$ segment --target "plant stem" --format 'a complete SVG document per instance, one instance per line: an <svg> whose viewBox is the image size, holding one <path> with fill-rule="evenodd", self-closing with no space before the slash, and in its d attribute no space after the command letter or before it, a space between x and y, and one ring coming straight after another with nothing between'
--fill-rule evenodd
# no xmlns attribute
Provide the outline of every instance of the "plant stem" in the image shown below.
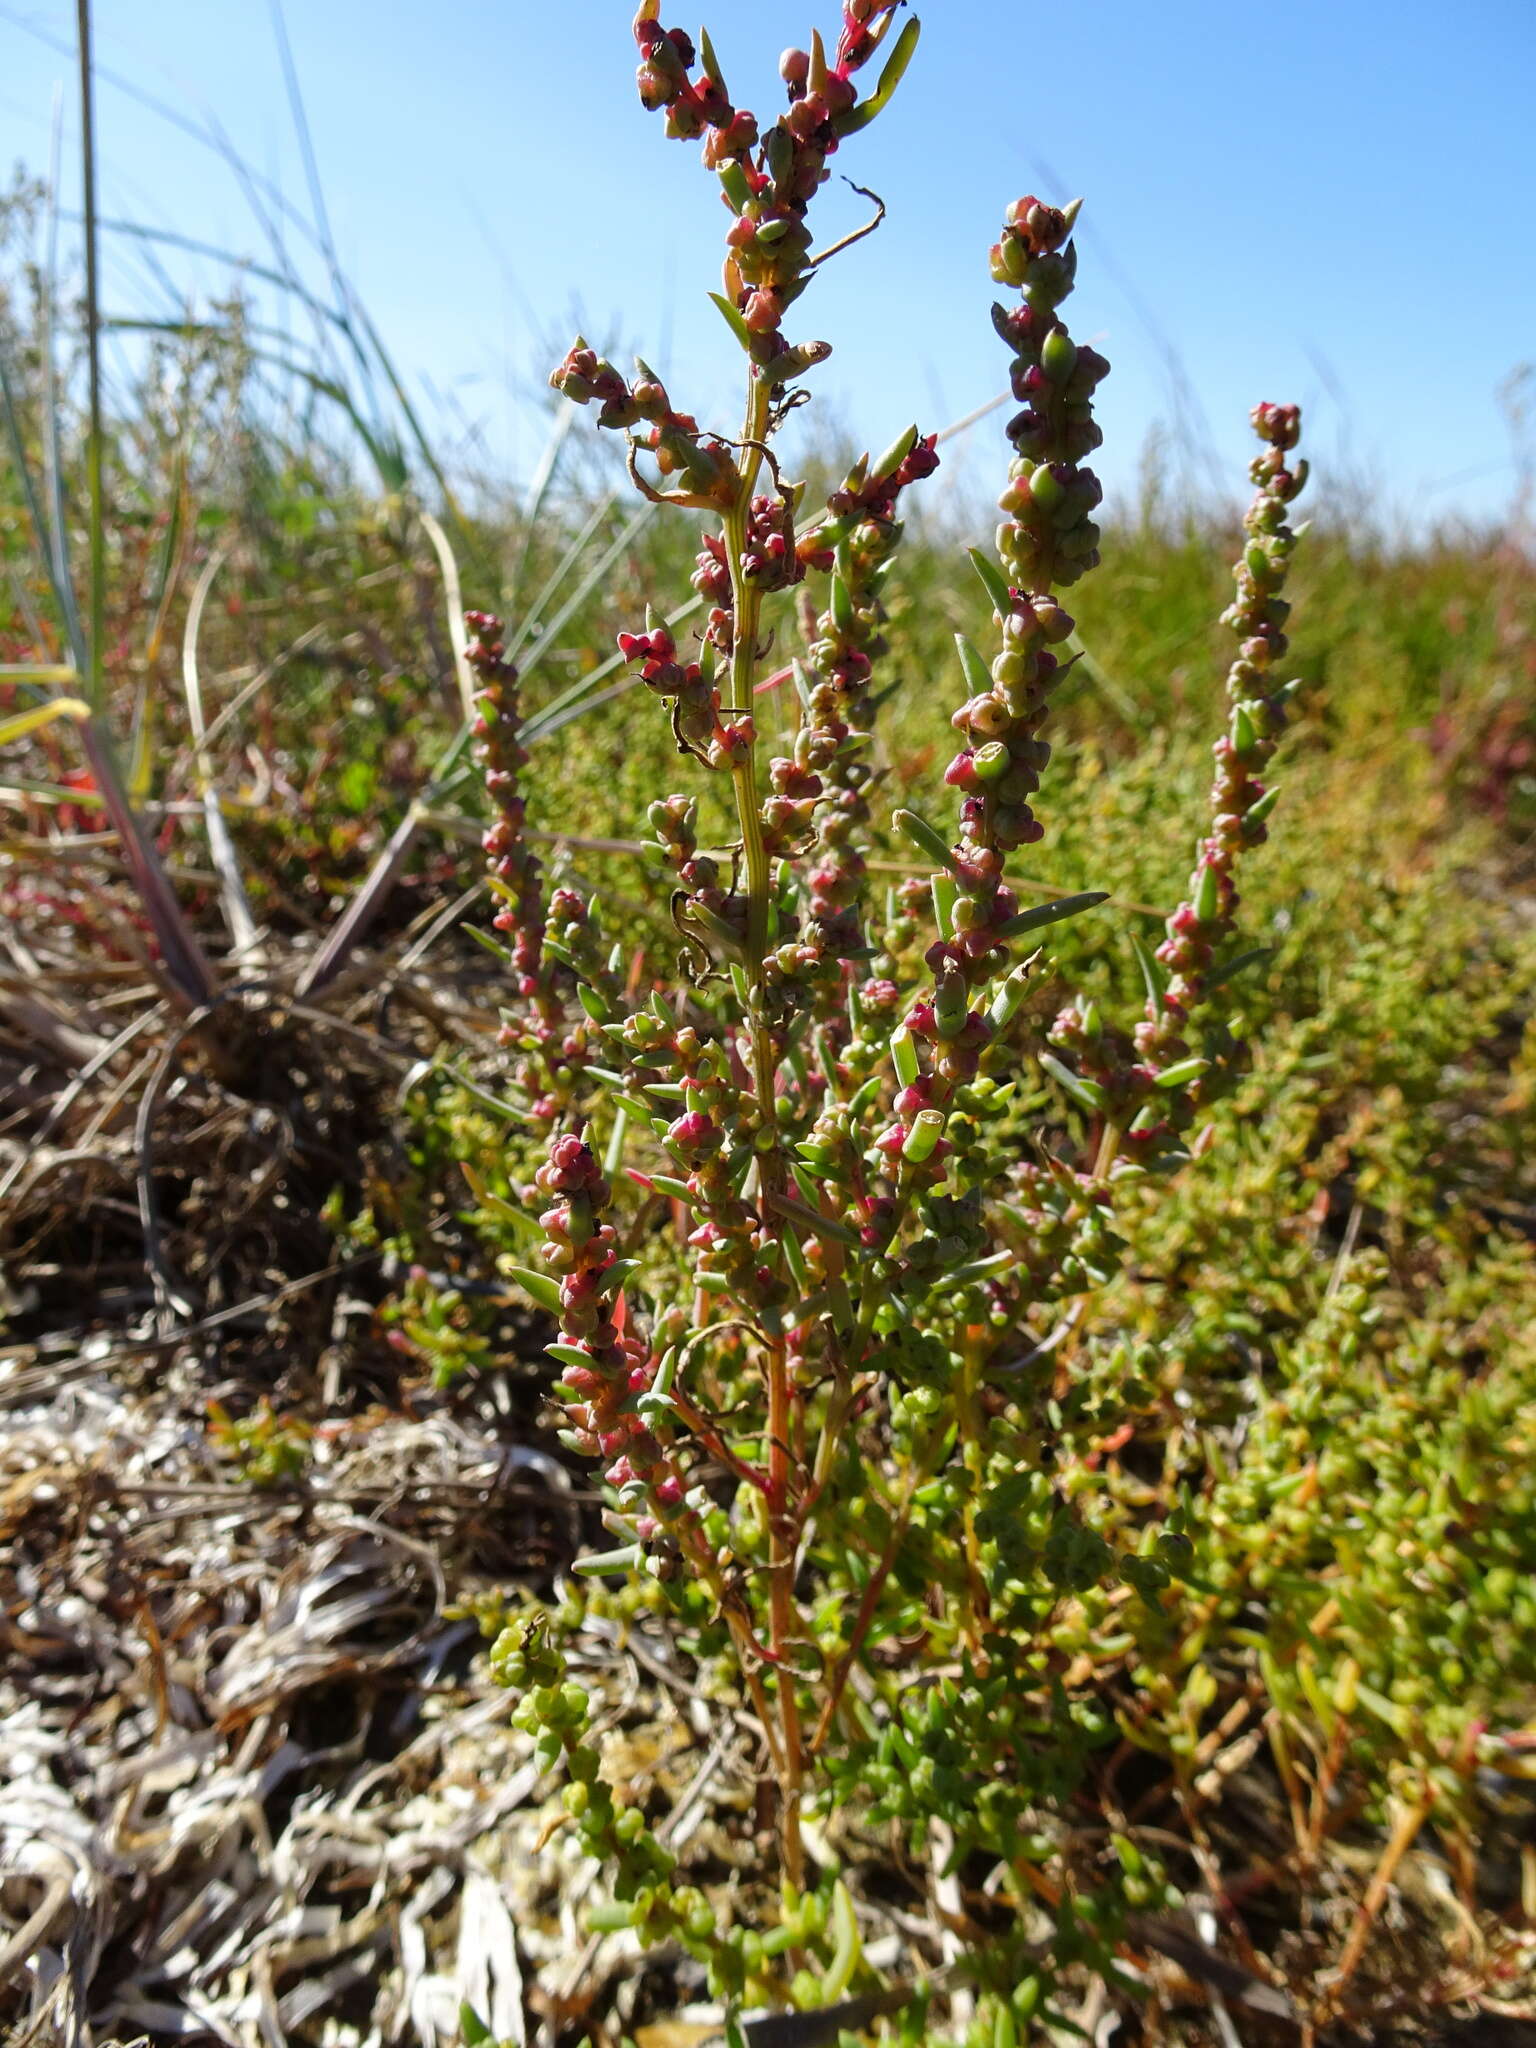
<svg viewBox="0 0 1536 2048"><path fill-rule="evenodd" d="M785 1772L779 1813L785 1875L798 1887L804 1875L799 1818L803 1746L789 1645L794 1632L793 1576L799 1538L790 1504L792 1389L786 1343L777 1335L768 1346L765 1364L768 1403L767 1446L769 1528L770 1644L779 1662L774 1676ZM743 762L733 772L734 794L742 844L747 898L747 956L753 983L752 1015L747 1019L752 1043L753 1081L766 1147L758 1156L761 1200L780 1190L783 1164L778 1147L775 1084L777 1058L765 1002L771 879L759 812L755 738ZM769 386L750 370L738 493L725 527L733 600L733 632L730 670L731 706L741 713L751 715L761 594L743 573L748 522L768 422Z"/></svg>
<svg viewBox="0 0 1536 2048"><path fill-rule="evenodd" d="M1420 1802L1401 1807L1357 1914L1327 1995L1329 2008L1336 2009L1340 1996L1359 1964L1372 1927L1385 1901L1396 1870L1420 1831L1430 1811L1430 1801L1421 1798Z"/></svg>
<svg viewBox="0 0 1536 2048"><path fill-rule="evenodd" d="M976 1345L966 1337L960 1379L957 1420L963 1463L972 1483L963 1508L963 1534L966 1570L966 1611L961 1637L972 1656L982 1663L980 1647L981 1625L986 1612L986 1588L981 1566L980 1544L976 1527L976 1501L980 1497L985 1475L979 1393L980 1369Z"/></svg>

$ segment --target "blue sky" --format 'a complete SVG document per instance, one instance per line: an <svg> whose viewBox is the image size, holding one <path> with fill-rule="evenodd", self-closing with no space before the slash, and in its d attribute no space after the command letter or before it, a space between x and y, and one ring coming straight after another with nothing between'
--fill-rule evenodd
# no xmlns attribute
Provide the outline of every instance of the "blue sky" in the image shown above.
<svg viewBox="0 0 1536 2048"><path fill-rule="evenodd" d="M1498 387L1536 353L1536 155L1528 141L1536 43L1533 0L1295 0L1283 9L1195 0L1050 6L1033 0L929 0L921 47L894 106L835 163L888 201L888 225L817 279L792 328L835 344L811 385L842 431L880 445L913 416L927 428L957 418L1002 388L1007 357L989 328L986 256L1004 202L1024 191L1086 198L1073 329L1109 354L1101 470L1111 490L1135 490L1150 433L1196 481L1240 483L1253 401L1300 399L1327 483L1352 501L1369 492L1387 520L1495 516L1508 504L1516 474ZM636 103L626 0L532 6L526 0L289 0L288 27L341 261L402 366L480 421L497 467L526 476L545 435L536 385L575 325L641 349L669 379L676 401L728 425L736 415L734 346L703 294L716 285L724 213L692 145L670 144ZM98 60L196 125L216 118L247 161L302 207L306 188L270 15L259 0L98 0ZM103 209L260 255L261 235L236 180L216 155L104 80L99 109ZM0 16L0 157L45 166L55 82L71 92L68 62L34 31L67 42L74 17L67 0L2 0ZM739 102L776 110L778 50L836 21L836 0L704 0L729 85ZM157 299L131 244L118 246L107 270L113 306ZM821 201L821 240L858 223L864 203L838 184ZM997 462L997 421L971 435L960 469ZM209 292L223 282L217 265L176 266L185 288Z"/></svg>

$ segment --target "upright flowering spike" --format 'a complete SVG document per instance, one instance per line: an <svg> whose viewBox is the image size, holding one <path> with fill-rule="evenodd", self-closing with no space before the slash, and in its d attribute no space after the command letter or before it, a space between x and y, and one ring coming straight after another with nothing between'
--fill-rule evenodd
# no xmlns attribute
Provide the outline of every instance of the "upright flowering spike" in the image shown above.
<svg viewBox="0 0 1536 2048"><path fill-rule="evenodd" d="M480 682L474 733L494 814L482 842L500 902L492 923L509 940L513 1000L504 1012L500 1042L519 1051L516 1078L531 1116L548 1129L570 1104L578 1075L588 1059L589 1020L570 1006L576 977L603 989L611 980L586 903L574 889L558 887L545 905L543 869L526 836L521 774L529 759L519 739L520 712L516 669L505 659L500 618L474 610L464 615L471 637L466 655Z"/></svg>
<svg viewBox="0 0 1536 2048"><path fill-rule="evenodd" d="M705 37L703 59L683 29L664 29L652 0L643 0L633 26L641 58L636 81L645 108L664 112L669 136L704 139L704 164L721 174L722 196L732 213L724 272L724 294L755 364L781 381L820 357L790 363L794 351L781 332L785 311L803 291L813 269L805 214L843 135L866 122L888 99L896 78L884 77L875 97L862 107L854 76L881 48L900 0L845 0L841 32L831 64L822 51L787 50L779 66L791 104L766 134L751 111L734 106L722 80L711 67L713 54ZM900 72L915 36L915 26L907 38Z"/></svg>
<svg viewBox="0 0 1536 2048"><path fill-rule="evenodd" d="M994 325L1014 350L1013 391L1027 404L1006 429L1016 451L1001 508L1008 516L997 531L998 551L1009 574L1006 602L995 592L1003 645L991 668L989 688L976 690L951 721L967 743L949 767L948 780L963 793L959 876L966 907L956 906L956 953L974 985L985 978L996 958L996 927L1014 913L1010 897L999 902L1003 855L1042 836L1029 804L1051 751L1039 735L1060 664L1053 650L1073 632L1073 622L1050 593L1052 585L1069 585L1097 563L1098 528L1090 515L1102 496L1098 480L1080 461L1102 438L1092 415L1092 393L1109 367L1093 350L1074 346L1058 313L1075 277L1075 247L1068 239L1077 208L1057 209L1028 196L1009 207L1001 240L991 253L994 278L1021 287L1020 305L994 308Z"/></svg>
<svg viewBox="0 0 1536 2048"><path fill-rule="evenodd" d="M895 509L906 487L931 475L939 465L934 436L920 439L914 427L876 466L863 457L839 489L829 495L826 518L799 539L802 560L834 571L830 601L816 623L809 658L816 675L791 757L770 764L774 796L765 808L765 824L774 836L774 849L787 851L803 820L813 821L813 842L807 857L806 916L797 937L780 948L776 962L786 988L798 983L818 989L823 1011L842 1006L845 968L863 948L858 908L863 893L865 864L861 847L869 825L868 791L872 774L867 757L874 707L871 688L876 660L886 651L881 583L903 534Z"/></svg>
<svg viewBox="0 0 1536 2048"><path fill-rule="evenodd" d="M1073 1059L1078 1077L1102 1095L1125 1152L1149 1155L1229 1083L1242 1050L1225 1027L1210 1037L1206 1054L1193 1054L1185 1033L1192 1012L1207 998L1215 953L1233 934L1239 901L1233 874L1242 849L1263 843L1276 793L1261 780L1285 727L1287 701L1296 685L1274 686L1271 670L1288 649L1284 628L1290 610L1282 594L1297 537L1286 521L1286 508L1306 483L1307 464L1286 462L1301 433L1298 407L1260 404L1250 417L1265 448L1249 469L1258 491L1244 518L1246 543L1234 570L1238 596L1222 617L1240 639L1227 679L1228 729L1215 743L1210 828L1200 843L1187 897L1170 916L1155 958L1165 972L1160 982L1149 963L1150 993L1134 1034L1096 1022L1079 1003L1066 1005L1050 1027L1050 1042Z"/></svg>
<svg viewBox="0 0 1536 2048"><path fill-rule="evenodd" d="M908 1166L931 1178L946 1154L943 1143L917 1157L907 1144L912 1115L945 1108L956 1087L973 1080L996 1027L972 998L1009 963L1010 923L1019 913L1018 899L1005 880L1006 855L1044 835L1030 805L1051 750L1041 736L1052 688L1063 670L1054 651L1073 631L1073 621L1056 601L1049 585L1072 582L1097 563L1097 528L1088 515L1100 499L1098 480L1078 462L1099 440L1090 397L1109 366L1090 350L1074 348L1057 310L1072 288L1076 253L1068 238L1077 208L1052 208L1031 197L1010 206L1000 242L992 251L993 276L1022 290L1019 307L994 309L994 324L1015 351L1014 390L1028 405L1007 428L1016 453L1001 508L1010 515L998 531L998 550L1010 575L1005 581L990 563L978 561L1003 641L988 673L970 647L962 645L962 667L973 692L951 718L964 743L945 776L961 794L959 837L947 863L948 926L927 952L934 992L907 1017L908 1029L928 1048L927 1069L900 1099L901 1154Z"/></svg>
<svg viewBox="0 0 1536 2048"><path fill-rule="evenodd" d="M1109 366L1093 348L1073 344L1058 309L1073 288L1077 256L1068 236L1078 208L1056 209L1028 196L1009 208L1001 240L991 253L994 279L1021 287L1021 303L1012 309L994 308L994 321L1002 337L1014 348L1011 388L1024 407L1009 423L1008 434L1017 452L1000 508L1010 517L997 533L998 550L1014 582L1027 591L1069 586L1098 562L1099 529L1092 516L1103 495L1097 477L1081 463L1100 443L1101 433L1092 416L1092 396Z"/></svg>
<svg viewBox="0 0 1536 2048"><path fill-rule="evenodd" d="M1215 949L1232 934L1238 902L1233 869L1243 848L1263 843L1274 795L1262 780L1285 726L1288 687L1275 688L1270 671L1289 648L1284 628L1290 609L1282 594L1297 536L1288 523L1285 510L1306 484L1308 464L1287 462L1300 436L1300 410L1294 405L1259 404L1250 417L1265 450L1253 459L1250 475L1258 490L1244 518L1246 544L1235 566L1236 599L1222 617L1241 643L1226 680L1231 713L1227 732L1214 743L1216 773L1211 792L1212 818L1190 884L1190 897L1170 916L1157 956L1170 974L1160 1002L1149 999L1146 1017L1135 1032L1136 1047L1149 1070L1164 1078L1190 1055L1180 1027L1203 998Z"/></svg>
<svg viewBox="0 0 1536 2048"><path fill-rule="evenodd" d="M535 1182L550 1204L540 1219L546 1238L541 1257L559 1284L561 1333L567 1351L562 1363L571 1448L609 1460L605 1476L625 1498L646 1509L644 1535L678 1518L685 1490L682 1476L636 1406L652 1387L657 1371L645 1342L622 1327L617 1313L616 1236L604 1217L613 1194L588 1143L568 1132L554 1138Z"/></svg>
<svg viewBox="0 0 1536 2048"><path fill-rule="evenodd" d="M486 789L496 816L482 839L492 874L501 886L503 902L494 919L495 928L509 937L519 994L530 998L537 990L545 923L540 863L525 838L525 805L519 778L529 758L520 743L517 671L504 657L503 622L492 614L472 610L464 616L472 637L466 654L480 684L474 733L485 774Z"/></svg>

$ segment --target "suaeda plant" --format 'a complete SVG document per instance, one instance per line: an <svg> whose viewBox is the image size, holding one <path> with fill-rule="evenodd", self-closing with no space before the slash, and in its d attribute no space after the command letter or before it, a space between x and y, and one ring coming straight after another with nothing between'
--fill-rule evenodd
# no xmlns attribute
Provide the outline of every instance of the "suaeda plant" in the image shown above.
<svg viewBox="0 0 1536 2048"><path fill-rule="evenodd" d="M1075 659L1064 595L1098 563L1095 389L1109 366L1067 330L1077 207L1017 200L990 255L1017 409L995 551L972 555L994 613L986 652L960 638L948 832L910 808L891 820L922 866L893 894L874 890L865 852L885 827L873 726L887 689L884 598L909 498L939 464L935 437L910 428L816 505L785 474L774 441L828 346L785 331L820 266L858 235L818 251L808 222L832 160L878 116L906 71L919 31L894 0L845 0L838 39L783 56L787 109L769 124L733 101L707 33L695 44L641 0L639 94L675 138L699 139L729 216L719 310L740 351L746 403L739 432L702 428L642 361L629 378L579 338L550 380L619 436L638 491L704 520L695 583L706 613L692 645L654 615L619 642L645 690L662 702L693 787L659 795L648 811L679 937L676 974L652 985L605 944L600 909L569 887L548 895L524 827L517 681L494 617L469 616L493 820L486 842L511 977L504 1029L525 1111L548 1135L534 1190L542 1246L518 1278L555 1317L564 1444L599 1465L618 1547L577 1566L589 1582L675 1613L711 1683L739 1697L761 1726L760 1809L773 1812L781 1888L765 1923L729 1925L604 1779L553 1618L525 1613L502 1629L492 1655L544 1760L569 1770L565 1806L612 1883L596 1923L682 1943L728 2001L824 2006L861 1991L861 2016L902 2008L902 2039L936 2039L931 1985L877 1989L860 1962L852 1904L831 1870L840 1833L890 1824L914 1853L944 1841L952 1869L978 1868L994 1907L959 1924L969 2040L1012 2041L1075 1959L1109 1970L1125 1913L1164 1895L1151 1859L1126 1838L1073 1852L1050 1820L1113 1721L1089 1688L1068 1686L1073 1594L1110 1579L1155 1602L1190 1549L1176 1504L1119 1541L1088 1525L1052 1471L1048 1324L1113 1270L1117 1189L1190 1160L1185 1134L1240 1065L1240 1032L1215 999L1236 966L1236 863L1263 838L1275 795L1260 780L1283 726L1288 505L1303 483L1295 408L1265 406L1232 624L1241 642L1193 884L1146 971L1147 1014L1129 1033L1080 999L1041 1032L1042 933L1103 903L1098 892L1039 902L1010 882L1010 860L1046 831L1033 806L1048 765L1050 699ZM698 782L729 791L736 833L724 847L701 841Z"/></svg>

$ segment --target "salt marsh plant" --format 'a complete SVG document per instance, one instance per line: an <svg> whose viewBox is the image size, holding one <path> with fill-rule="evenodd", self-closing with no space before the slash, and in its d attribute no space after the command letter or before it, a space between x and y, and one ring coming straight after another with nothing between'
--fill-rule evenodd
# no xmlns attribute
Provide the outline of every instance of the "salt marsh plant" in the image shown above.
<svg viewBox="0 0 1536 2048"><path fill-rule="evenodd" d="M1118 1262L1117 1205L1130 1187L1184 1168L1205 1109L1244 1061L1228 993L1243 964L1235 875L1265 834L1276 792L1262 780L1284 726L1289 505L1305 482L1295 407L1257 406L1253 501L1229 621L1240 640L1191 887L1145 966L1145 1016L1127 1031L1084 997L1044 1030L1031 992L1053 929L1101 909L1102 891L1038 902L1010 880L1010 861L1039 839L1052 694L1076 661L1067 593L1098 564L1095 392L1109 365L1067 330L1078 206L1016 200L989 255L1016 409L995 547L971 555L993 613L989 645L957 640L948 829L910 807L893 813L916 870L892 892L875 887L867 855L888 821L873 733L893 675L882 601L909 497L939 465L936 437L910 427L816 504L780 463L775 438L829 347L794 330L814 274L855 236L819 250L810 224L830 167L879 115L907 70L919 33L893 0L846 0L836 42L785 52L786 110L768 122L733 99L707 33L696 44L645 0L635 21L641 102L702 151L729 215L718 311L740 355L744 416L735 431L701 426L643 361L628 376L579 337L550 380L617 436L641 496L702 520L694 584L705 618L690 637L653 613L619 644L665 717L690 781L729 791L734 836L706 844L696 786L657 792L648 820L672 887L676 974L646 987L604 935L601 906L566 886L549 893L525 828L517 682L495 617L470 615L493 820L486 842L510 979L504 1026L524 1110L549 1136L532 1190L541 1244L519 1280L554 1317L566 1447L599 1463L617 1547L578 1566L598 1598L671 1609L717 1682L747 1702L762 1731L760 1809L772 1815L782 1903L770 1926L726 1922L600 1774L582 1691L565 1676L558 1616L520 1615L498 1636L493 1656L545 1758L569 1770L566 1810L613 1884L598 1923L682 1943L729 2001L835 2005L852 1986L905 2011L904 2038L932 2038L927 1989L871 1993L836 1861L838 1839L888 1823L915 1855L943 1839L952 1869L981 1867L999 1910L961 1931L971 2039L1002 2042L1050 2008L1056 1972L1085 1955L1110 1969L1124 1915L1163 1896L1156 1867L1128 1841L1064 1857L1048 1821L1114 1724L1092 1692L1063 1686L1073 1599L1106 1583L1154 1606L1193 1552L1179 1498L1108 1535L1078 1512L1054 1465L1054 1349Z"/></svg>

